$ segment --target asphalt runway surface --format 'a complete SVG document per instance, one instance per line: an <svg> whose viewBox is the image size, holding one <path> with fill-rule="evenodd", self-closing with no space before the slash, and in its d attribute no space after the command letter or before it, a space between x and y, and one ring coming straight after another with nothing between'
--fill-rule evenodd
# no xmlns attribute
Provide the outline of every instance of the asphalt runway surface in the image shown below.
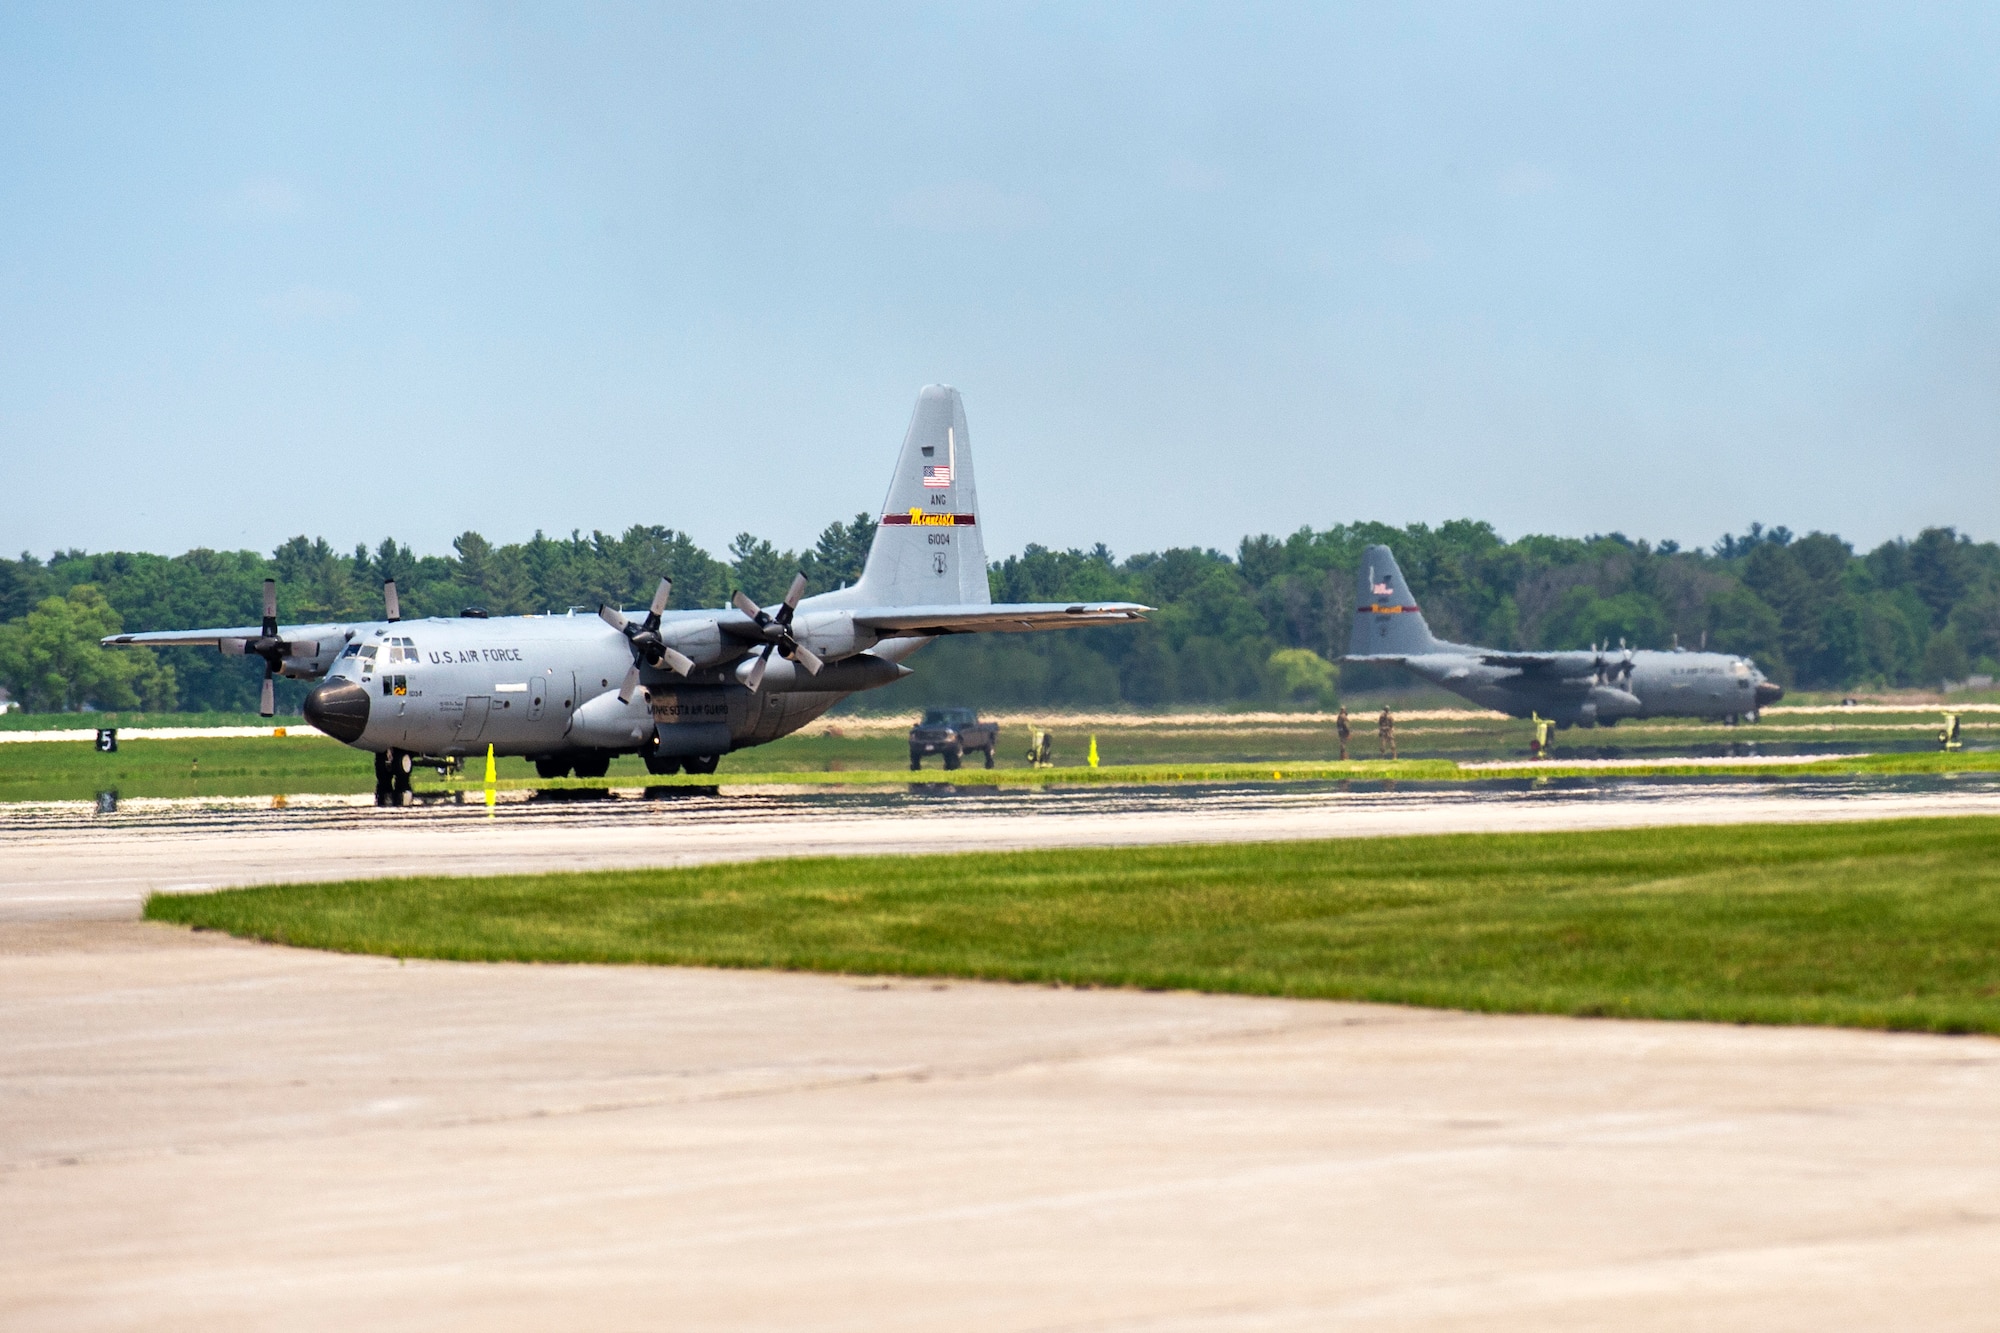
<svg viewBox="0 0 2000 1333"><path fill-rule="evenodd" d="M182 892L245 884L424 874L461 875L679 865L757 857L985 850L1818 820L2000 812L2000 781L1984 776L1943 779L1504 782L1380 790L1381 784L1296 784L852 792L775 789L759 794L683 794L673 798L504 802L491 816L477 804L379 809L359 798L294 799L282 810L263 800L132 803L115 814L96 815L77 805L0 808L0 920L134 917L148 892Z"/></svg>
<svg viewBox="0 0 2000 1333"><path fill-rule="evenodd" d="M1991 1327L2000 1279L2000 1041L1877 1033L1481 1015L1334 1003L694 969L403 963L250 944L132 920L145 888L388 873L678 862L761 854L1122 842L1996 812L2000 787L1987 782L1809 785L1737 781L1440 792L1253 789L683 800L433 809L144 807L99 817L46 809L0 814L0 1325L10 1329L529 1328L1168 1330Z"/></svg>

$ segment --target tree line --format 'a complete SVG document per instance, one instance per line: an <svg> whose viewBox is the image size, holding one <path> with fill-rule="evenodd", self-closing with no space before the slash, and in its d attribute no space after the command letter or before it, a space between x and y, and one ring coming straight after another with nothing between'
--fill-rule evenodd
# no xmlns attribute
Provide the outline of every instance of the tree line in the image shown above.
<svg viewBox="0 0 2000 1333"><path fill-rule="evenodd" d="M1033 544L989 568L995 601L1132 600L1159 608L1144 626L1050 634L962 636L927 648L915 677L867 702L902 707L930 703L1094 705L1333 700L1340 680L1330 662L1345 650L1362 548L1375 542L1391 545L1437 636L1512 649L1698 645L1752 656L1775 680L1806 689L1930 684L2000 667L2000 546L1937 527L1860 552L1836 535L1756 526L1699 551L1612 535L1502 539L1489 524L1462 519L1435 527L1361 523L1244 538L1234 553L1185 547L1118 558L1107 548L1055 550ZM177 556L72 550L0 562L0 685L37 712L90 706L231 710L254 708L262 664L201 650L107 653L93 648L102 633L256 623L264 578L279 579L281 619L291 623L379 616L383 581L395 578L406 618L482 609L496 615L644 605L662 573L673 578L675 607L721 607L735 587L768 604L801 569L817 592L855 581L873 535L871 517L830 524L810 548L793 552L745 532L717 559L678 530L656 526L495 545L474 531L459 535L449 555L419 556L392 538L342 554L325 541L296 536L269 554L194 550ZM280 700L294 708L305 687L287 683Z"/></svg>

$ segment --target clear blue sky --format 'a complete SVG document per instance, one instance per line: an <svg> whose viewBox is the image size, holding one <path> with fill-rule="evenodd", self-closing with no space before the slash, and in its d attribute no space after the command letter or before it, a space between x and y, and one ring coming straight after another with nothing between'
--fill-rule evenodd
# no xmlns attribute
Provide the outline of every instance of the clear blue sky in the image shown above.
<svg viewBox="0 0 2000 1333"><path fill-rule="evenodd" d="M1354 520L1491 519L1504 533L1617 531L1700 544L1754 521L1836 530L1865 545L1937 522L2000 538L2000 11L1992 6L1495 5L1292 8L343 5L10 5L0 12L0 548L270 547L295 532L443 550L467 526L498 540L651 521L685 529L715 550L746 527L789 546L878 501L917 387L950 381L967 400L992 553L1105 540L1122 553Z"/></svg>

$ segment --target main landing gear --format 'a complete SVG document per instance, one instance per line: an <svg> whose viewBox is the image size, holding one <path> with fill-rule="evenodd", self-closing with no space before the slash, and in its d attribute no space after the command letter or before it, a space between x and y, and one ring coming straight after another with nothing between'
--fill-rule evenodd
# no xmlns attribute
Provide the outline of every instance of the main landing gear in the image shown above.
<svg viewBox="0 0 2000 1333"><path fill-rule="evenodd" d="M601 778L607 775L612 756L609 751L572 751L553 755L535 757L532 761L539 777L546 779L559 779L574 775L580 778Z"/></svg>
<svg viewBox="0 0 2000 1333"><path fill-rule="evenodd" d="M533 761L537 774L544 779L560 779L573 775L579 778L601 778L606 776L614 754L607 750L573 751L535 757ZM721 756L669 757L643 753L641 757L650 775L666 776L684 771L692 775L713 774L717 769Z"/></svg>

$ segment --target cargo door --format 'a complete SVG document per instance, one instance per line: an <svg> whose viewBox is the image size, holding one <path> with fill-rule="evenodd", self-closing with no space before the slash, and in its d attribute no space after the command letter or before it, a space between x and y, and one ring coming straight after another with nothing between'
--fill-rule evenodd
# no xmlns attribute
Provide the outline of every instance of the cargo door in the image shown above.
<svg viewBox="0 0 2000 1333"><path fill-rule="evenodd" d="M473 695L467 697L454 742L461 745L475 743L483 736L487 723L491 700L489 695Z"/></svg>

